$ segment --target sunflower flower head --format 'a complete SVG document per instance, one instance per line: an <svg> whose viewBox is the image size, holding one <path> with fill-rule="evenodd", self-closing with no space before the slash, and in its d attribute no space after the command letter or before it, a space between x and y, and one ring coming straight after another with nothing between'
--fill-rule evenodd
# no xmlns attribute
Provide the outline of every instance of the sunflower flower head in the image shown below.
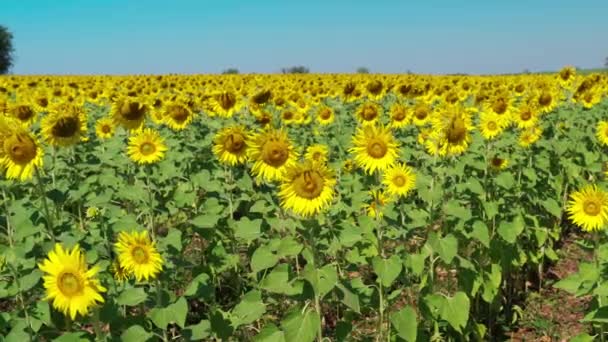
<svg viewBox="0 0 608 342"><path fill-rule="evenodd" d="M604 229L608 223L608 193L594 185L588 185L570 195L570 200L567 205L567 211L571 220L582 229L590 232Z"/></svg>
<svg viewBox="0 0 608 342"><path fill-rule="evenodd" d="M147 280L156 278L162 269L163 260L156 248L155 242L151 241L148 235L147 231L138 232L134 231L129 233L123 231L119 233L118 240L115 245L118 256L119 265L129 274L134 275L137 281Z"/></svg>

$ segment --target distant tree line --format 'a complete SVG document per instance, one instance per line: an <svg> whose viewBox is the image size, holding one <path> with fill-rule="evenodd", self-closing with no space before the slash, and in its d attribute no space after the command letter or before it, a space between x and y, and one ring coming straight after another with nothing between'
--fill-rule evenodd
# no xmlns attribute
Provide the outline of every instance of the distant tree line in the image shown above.
<svg viewBox="0 0 608 342"><path fill-rule="evenodd" d="M14 51L12 43L13 36L7 27L0 25L0 74L4 74L8 73L13 64L13 51Z"/></svg>

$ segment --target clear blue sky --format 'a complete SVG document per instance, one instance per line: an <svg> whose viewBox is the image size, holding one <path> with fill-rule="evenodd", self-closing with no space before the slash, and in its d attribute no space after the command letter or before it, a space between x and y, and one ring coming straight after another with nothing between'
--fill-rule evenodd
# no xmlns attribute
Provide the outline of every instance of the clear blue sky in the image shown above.
<svg viewBox="0 0 608 342"><path fill-rule="evenodd" d="M589 68L601 66L608 53L608 0L432 0L422 1L362 0L254 1L220 0L214 1L196 0L81 0L0 0L0 22L13 32L17 58L13 70L14 74L39 74L216 73L228 67L236 67L243 72L277 72L283 66L304 65L317 72L351 72L364 65L374 72L397 73L409 70L419 73L494 73L557 69L566 64Z"/></svg>

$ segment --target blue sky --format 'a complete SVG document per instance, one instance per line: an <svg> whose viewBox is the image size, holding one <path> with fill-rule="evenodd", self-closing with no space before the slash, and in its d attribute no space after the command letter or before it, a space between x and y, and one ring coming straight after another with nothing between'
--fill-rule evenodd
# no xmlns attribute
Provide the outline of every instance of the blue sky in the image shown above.
<svg viewBox="0 0 608 342"><path fill-rule="evenodd" d="M14 74L81 74L216 73L228 67L236 67L243 72L277 72L283 66L306 65L314 72L353 72L358 66L367 66L372 72L401 73L409 70L419 73L501 73L557 69L566 64L589 68L601 66L608 53L608 0L456 0L399 1L385 0L363 1L358 0L258 1L218 0L148 0L81 0L0 0L0 22L13 32L17 58L13 70Z"/></svg>

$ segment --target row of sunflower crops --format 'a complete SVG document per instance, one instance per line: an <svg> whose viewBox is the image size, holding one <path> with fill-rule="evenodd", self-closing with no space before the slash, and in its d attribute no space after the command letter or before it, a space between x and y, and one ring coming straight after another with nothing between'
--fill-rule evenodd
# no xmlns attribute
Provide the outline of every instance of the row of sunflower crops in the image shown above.
<svg viewBox="0 0 608 342"><path fill-rule="evenodd" d="M587 232L582 243L595 251L594 263L581 263L579 272L555 285L578 295L592 295L595 299L588 311L589 333L602 339L608 312L608 284L602 271L608 259L606 169L608 137L608 75L600 74L579 75L568 66L556 74L499 76L351 75L122 76L7 76L0 79L0 184L0 331L5 341L156 340L240 340L268 341L389 340L485 340L499 337L516 324L526 292L542 286L545 265L558 259L557 248L570 229Z"/></svg>

